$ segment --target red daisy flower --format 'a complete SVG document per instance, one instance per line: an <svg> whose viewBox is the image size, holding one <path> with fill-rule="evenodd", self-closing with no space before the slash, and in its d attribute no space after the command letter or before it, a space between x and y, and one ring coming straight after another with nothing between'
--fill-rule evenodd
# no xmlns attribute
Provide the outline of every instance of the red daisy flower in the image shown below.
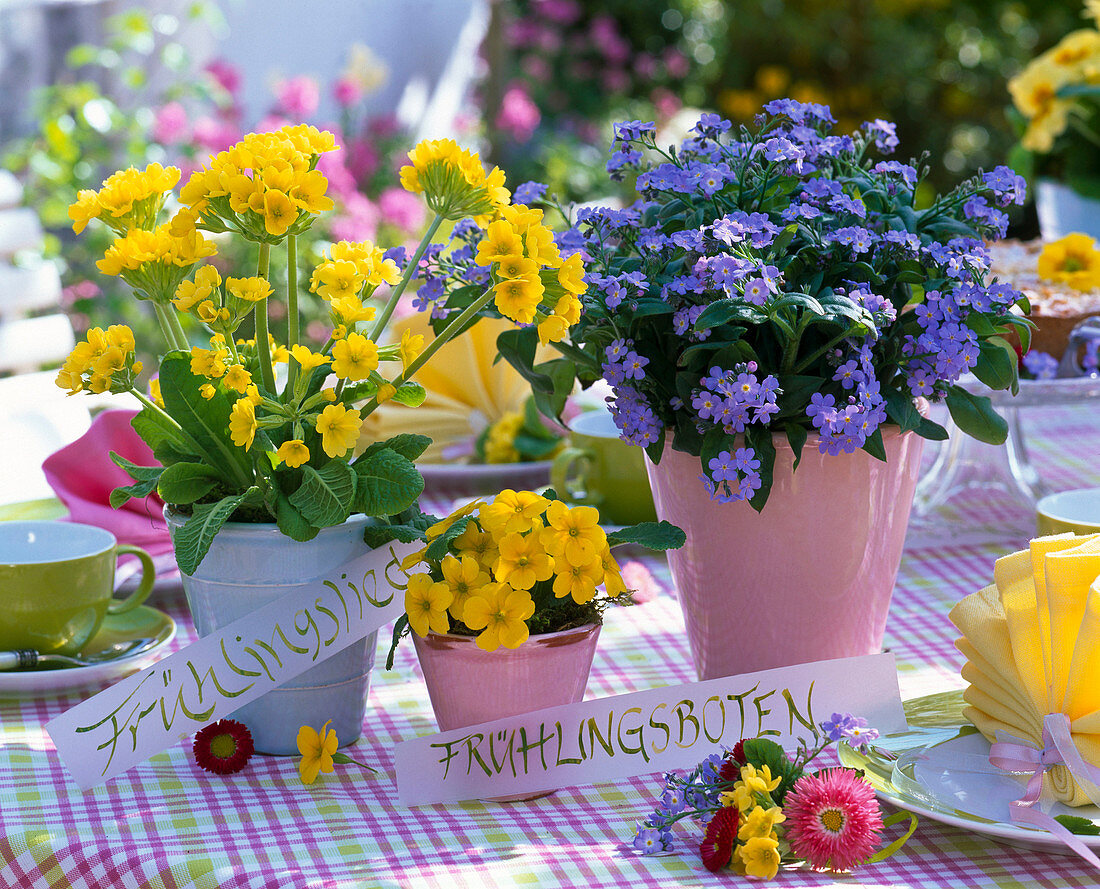
<svg viewBox="0 0 1100 889"><path fill-rule="evenodd" d="M193 749L197 764L204 769L215 774L233 774L243 769L254 752L253 739L247 727L240 723L229 719L223 719L200 730L194 738Z"/></svg>
<svg viewBox="0 0 1100 889"><path fill-rule="evenodd" d="M869 858L877 848L879 835L883 828L881 813L872 787L854 772L843 768L834 768L815 775L805 775L797 780L784 802L786 834L794 854L806 860L814 870L849 871Z"/></svg>
<svg viewBox="0 0 1100 889"><path fill-rule="evenodd" d="M705 836L700 845L700 855L705 867L712 872L716 872L729 865L737 838L739 812L736 807L726 807L718 810L707 825Z"/></svg>
<svg viewBox="0 0 1100 889"><path fill-rule="evenodd" d="M744 752L745 739L740 739L735 745L731 752L732 759L741 766L747 764L747 759Z"/></svg>

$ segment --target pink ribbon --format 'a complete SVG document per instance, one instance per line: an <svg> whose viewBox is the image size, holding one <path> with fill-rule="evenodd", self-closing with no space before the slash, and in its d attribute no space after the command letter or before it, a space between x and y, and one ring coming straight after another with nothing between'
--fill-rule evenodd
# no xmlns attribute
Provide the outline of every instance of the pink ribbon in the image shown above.
<svg viewBox="0 0 1100 889"><path fill-rule="evenodd" d="M1093 802L1100 806L1100 769L1085 763L1073 741L1069 717L1062 713L1051 713L1044 716L1041 750L1021 739L1001 732L997 733L998 741L991 745L989 759L990 764L1007 771L1030 774L1024 796L1010 804L1010 816L1014 823L1034 826L1048 831L1099 871L1100 858L1076 835L1071 832L1049 814L1034 807L1041 795L1043 774L1047 769L1059 764L1065 765L1074 779Z"/></svg>

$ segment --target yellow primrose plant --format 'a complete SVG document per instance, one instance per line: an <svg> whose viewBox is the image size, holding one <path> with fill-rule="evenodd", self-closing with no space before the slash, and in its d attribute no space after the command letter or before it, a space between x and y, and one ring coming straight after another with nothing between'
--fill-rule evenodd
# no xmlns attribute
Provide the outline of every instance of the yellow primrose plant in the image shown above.
<svg viewBox="0 0 1100 889"><path fill-rule="evenodd" d="M135 482L112 493L113 505L156 491L173 508L189 517L174 541L181 571L193 573L226 520L272 522L292 539L303 541L357 513L380 517L380 525L406 528L391 535L416 534L428 526L415 507L424 483L413 462L431 442L424 436L405 434L384 441L360 442L362 421L386 400L416 407L425 396L413 375L445 344L491 311L560 339L579 311L584 269L562 258L539 212L511 203L502 170L485 171L480 158L448 139L418 143L400 174L405 188L422 196L434 217L409 260L370 243L336 242L312 272L309 288L328 302L332 330L324 343L303 343L299 324L297 240L333 204L317 162L323 153L338 150L333 134L302 125L248 135L195 172L174 196L181 171L156 165L114 173L98 191L82 190L69 211L77 234L95 219L118 235L98 265L102 273L123 278L138 299L150 302L168 346L147 394L139 385L134 336L125 325L91 329L65 362L56 382L71 393L129 392L143 404L132 425L152 449L160 465L140 467L112 454ZM396 341L387 338L387 325L426 251L444 249L432 240L445 221L499 231L505 219L510 248L484 258L480 281L456 285L433 308L435 339L407 335ZM255 248L256 267L232 273L217 265L218 241L240 238ZM286 300L289 342L276 343L267 330L270 302ZM288 270L285 282L269 276L271 249L285 250ZM205 332L202 344L190 343L180 318L189 314ZM165 205L179 208L163 222Z"/></svg>
<svg viewBox="0 0 1100 889"><path fill-rule="evenodd" d="M429 632L476 636L477 645L485 651L519 647L533 634L557 632L601 621L602 612L609 604L631 604L632 600L611 548L628 543L660 550L682 547L685 532L668 522L644 523L607 532L600 524L598 509L588 506L571 506L558 499L552 490L541 493L505 489L489 502L474 501L427 528L422 537L426 546L405 558L400 568L406 573L405 614L396 624L387 667L392 666L394 651L401 637L411 631L424 638Z"/></svg>
<svg viewBox="0 0 1100 889"><path fill-rule="evenodd" d="M1015 120L1022 134L1019 148L1011 163L1026 175L1037 174L1060 181L1083 196L1100 198L1100 163L1097 159L1100 151L1100 0L1086 0L1083 15L1090 20L1090 26L1072 31L1054 46L1035 58L1007 84L1013 101Z"/></svg>

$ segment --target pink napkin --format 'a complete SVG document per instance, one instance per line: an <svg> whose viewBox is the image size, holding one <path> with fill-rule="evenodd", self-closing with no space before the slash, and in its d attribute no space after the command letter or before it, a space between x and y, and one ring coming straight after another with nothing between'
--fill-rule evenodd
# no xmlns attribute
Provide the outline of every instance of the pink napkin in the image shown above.
<svg viewBox="0 0 1100 889"><path fill-rule="evenodd" d="M111 532L120 543L139 546L155 557L171 553L172 545L163 515L163 501L154 493L142 499L132 498L118 509L110 507L109 498L114 488L131 484L133 480L109 458L109 451L114 451L137 465L148 466L157 465L152 451L131 427L130 422L136 411L108 410L98 415L82 437L46 458L42 466L47 481L70 512L69 520L101 527Z"/></svg>

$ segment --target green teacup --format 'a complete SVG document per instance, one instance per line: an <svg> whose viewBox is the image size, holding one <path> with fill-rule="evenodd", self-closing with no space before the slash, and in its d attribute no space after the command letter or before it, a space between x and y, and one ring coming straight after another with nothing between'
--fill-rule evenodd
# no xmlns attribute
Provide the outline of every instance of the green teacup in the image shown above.
<svg viewBox="0 0 1100 889"><path fill-rule="evenodd" d="M626 525L657 520L645 466L643 449L623 442L607 410L593 410L578 415L569 424L571 446L557 454L551 469L551 485L564 500L580 505L592 505L599 509L602 522L615 525Z"/></svg>
<svg viewBox="0 0 1100 889"><path fill-rule="evenodd" d="M77 654L97 631L107 613L116 614L132 610L147 599L155 579L155 569L150 555L138 547L118 544L114 536L103 528L75 523L46 521L14 521L0 523L0 650L31 648L43 653ZM142 562L142 578L136 590L124 599L113 599L117 555L135 554Z"/></svg>

